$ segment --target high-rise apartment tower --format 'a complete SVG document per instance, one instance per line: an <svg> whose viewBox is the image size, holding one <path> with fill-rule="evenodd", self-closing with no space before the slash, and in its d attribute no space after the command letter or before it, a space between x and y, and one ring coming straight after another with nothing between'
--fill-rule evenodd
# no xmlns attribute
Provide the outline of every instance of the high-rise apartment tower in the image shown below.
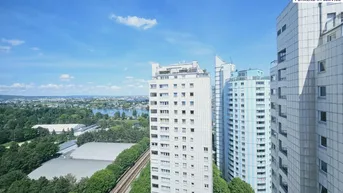
<svg viewBox="0 0 343 193"><path fill-rule="evenodd" d="M212 180L212 149L211 90L210 77L208 73L201 69L196 61L189 63L172 65L163 67L158 64L152 64L152 78L149 82L150 123L151 145L151 187L152 193L172 192L173 193L212 193L213 189Z"/></svg>
<svg viewBox="0 0 343 193"><path fill-rule="evenodd" d="M271 115L272 149L272 190L276 193L312 193L316 192L325 193L339 193L343 192L343 139L343 26L343 3L289 3L277 19L277 58L270 70L271 80Z"/></svg>

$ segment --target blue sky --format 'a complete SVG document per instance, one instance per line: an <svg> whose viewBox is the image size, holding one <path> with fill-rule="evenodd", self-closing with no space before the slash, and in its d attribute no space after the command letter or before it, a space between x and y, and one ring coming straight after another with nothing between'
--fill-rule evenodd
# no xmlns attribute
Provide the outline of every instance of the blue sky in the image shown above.
<svg viewBox="0 0 343 193"><path fill-rule="evenodd" d="M213 77L214 65L214 56L217 54L226 61L232 60L236 65L238 69L257 68L264 70L268 74L270 62L275 59L276 47L276 18L289 1L283 0L242 1L238 0L191 0L187 1L175 0L77 0L73 1L31 0L0 1L0 94L32 95L144 95L148 93L147 80L151 79L151 69L150 62L157 62L164 65L185 61L197 60L202 68L208 69Z"/></svg>

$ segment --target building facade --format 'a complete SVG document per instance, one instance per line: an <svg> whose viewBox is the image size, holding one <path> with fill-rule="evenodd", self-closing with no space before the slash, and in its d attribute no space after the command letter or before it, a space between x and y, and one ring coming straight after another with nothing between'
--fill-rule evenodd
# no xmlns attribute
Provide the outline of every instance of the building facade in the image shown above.
<svg viewBox="0 0 343 193"><path fill-rule="evenodd" d="M272 191L279 193L292 192L310 193L315 192L328 193L343 192L343 172L339 168L343 168L343 147L342 143L343 135L342 129L343 123L343 104L342 100L343 80L343 54L342 21L343 4L331 3L324 3L316 4L312 3L298 4L289 3L277 20L277 44L278 58L271 68L271 116L272 150Z"/></svg>
<svg viewBox="0 0 343 193"><path fill-rule="evenodd" d="M270 95L269 76L264 76L262 70L245 70L232 73L226 84L224 98L224 128L225 134L229 138L225 140L224 153L225 165L229 165L225 170L225 177L229 180L237 176L251 185L256 193L271 193L270 139Z"/></svg>
<svg viewBox="0 0 343 193"><path fill-rule="evenodd" d="M224 134L224 122L223 118L224 104L224 94L225 80L229 79L232 73L235 69L235 65L227 63L218 56L215 56L215 84L214 103L215 101L214 110L214 131L215 141L214 139L215 147L215 158L216 164L219 170L224 174L228 166L225 166L224 155L225 154L224 149L224 141L226 136Z"/></svg>
<svg viewBox="0 0 343 193"><path fill-rule="evenodd" d="M198 63L195 61L190 63L179 64L162 67L158 64L152 64L152 78L149 82L150 125L151 143L151 189L152 193L172 192L173 193L212 193L213 189L212 180L212 144L211 91L210 76L199 67Z"/></svg>

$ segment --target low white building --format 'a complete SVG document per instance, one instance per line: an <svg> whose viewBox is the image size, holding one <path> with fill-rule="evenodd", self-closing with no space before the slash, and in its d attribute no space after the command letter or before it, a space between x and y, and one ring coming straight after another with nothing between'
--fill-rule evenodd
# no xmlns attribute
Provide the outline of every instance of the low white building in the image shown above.
<svg viewBox="0 0 343 193"><path fill-rule="evenodd" d="M85 125L81 124L43 124L39 125L35 125L31 128L36 129L40 127L43 128L48 129L51 134L54 130L56 133L57 134L59 134L63 132L63 130L66 131L66 132L71 130L72 128L75 131L80 129L81 128L85 127Z"/></svg>

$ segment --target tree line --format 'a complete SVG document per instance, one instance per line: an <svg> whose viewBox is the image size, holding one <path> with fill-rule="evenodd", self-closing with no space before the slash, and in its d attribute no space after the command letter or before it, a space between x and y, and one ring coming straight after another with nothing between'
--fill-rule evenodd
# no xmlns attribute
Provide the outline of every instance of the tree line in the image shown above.
<svg viewBox="0 0 343 193"><path fill-rule="evenodd" d="M254 193L254 191L250 185L239 178L236 178L232 179L228 184L221 176L220 172L217 167L213 164L213 193ZM150 185L151 181L150 168L150 164L148 164L141 172L139 176L133 183L131 187L130 193L150 193L151 191L151 187Z"/></svg>
<svg viewBox="0 0 343 193"><path fill-rule="evenodd" d="M16 143L12 142L8 149L3 146L0 146L0 192L6 192L11 185L15 181L23 178L46 161L49 160L55 156L59 149L57 144L55 144L53 138L43 137L31 141L30 143L25 143L20 146Z"/></svg>
<svg viewBox="0 0 343 193"><path fill-rule="evenodd" d="M12 141L20 142L28 140L33 139L40 136L39 130L35 129L32 129L32 126L38 124L57 124L78 123L88 125L96 123L96 119L90 109L76 108L50 108L46 107L36 108L14 108L13 106L1 104L0 107L0 144L6 143Z"/></svg>

